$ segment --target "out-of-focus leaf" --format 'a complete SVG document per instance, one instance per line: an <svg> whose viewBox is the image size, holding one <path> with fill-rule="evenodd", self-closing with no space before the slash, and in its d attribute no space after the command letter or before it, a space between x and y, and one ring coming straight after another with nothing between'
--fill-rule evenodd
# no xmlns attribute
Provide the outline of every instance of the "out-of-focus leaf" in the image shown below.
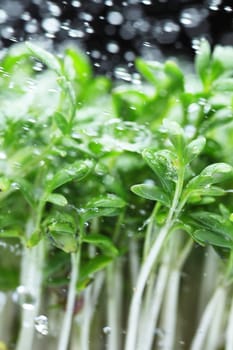
<svg viewBox="0 0 233 350"><path fill-rule="evenodd" d="M111 239L103 235L99 234L90 234L92 235L87 235L83 237L83 242L87 243L92 244L100 248L106 256L117 256L118 254L118 250L113 243Z"/></svg>
<svg viewBox="0 0 233 350"><path fill-rule="evenodd" d="M170 206L170 199L168 195L160 188L156 186L147 184L139 184L131 187L131 191L143 198L155 201L159 201L160 202L164 205L168 207Z"/></svg>

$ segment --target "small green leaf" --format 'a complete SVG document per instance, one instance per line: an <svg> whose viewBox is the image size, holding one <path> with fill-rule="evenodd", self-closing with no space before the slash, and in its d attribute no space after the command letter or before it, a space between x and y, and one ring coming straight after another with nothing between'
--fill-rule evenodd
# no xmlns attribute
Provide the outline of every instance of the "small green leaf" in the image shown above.
<svg viewBox="0 0 233 350"><path fill-rule="evenodd" d="M23 195L25 199L32 208L34 208L36 205L35 193L33 184L32 184L28 181L26 179L20 178L21 179L17 179L16 183L19 189Z"/></svg>
<svg viewBox="0 0 233 350"><path fill-rule="evenodd" d="M52 192L59 187L73 180L81 181L83 179L88 175L92 167L92 162L90 161L77 161L73 163L58 171L52 179L47 182L47 191L48 193Z"/></svg>
<svg viewBox="0 0 233 350"><path fill-rule="evenodd" d="M40 230L36 230L38 231L34 231L30 237L26 242L26 246L29 248L31 248L35 246L39 243L42 238L42 235Z"/></svg>
<svg viewBox="0 0 233 350"><path fill-rule="evenodd" d="M163 72L163 66L161 63L157 62L147 62L142 59L139 59L139 57L136 61L136 66L138 70L151 84L156 85L157 85L160 80L157 76L159 75L157 74Z"/></svg>
<svg viewBox="0 0 233 350"><path fill-rule="evenodd" d="M91 77L92 75L92 71L90 63L87 58L88 57L84 55L76 49L75 50L71 48L70 48L66 50L65 55L65 69L67 73L68 71L69 78L74 79L76 78L80 83L84 83L88 81ZM71 64L74 71L75 72L71 71Z"/></svg>
<svg viewBox="0 0 233 350"><path fill-rule="evenodd" d="M121 208L125 207L126 204L124 200L117 196L113 194L107 194L107 195L96 198L87 203L87 207L104 208Z"/></svg>
<svg viewBox="0 0 233 350"><path fill-rule="evenodd" d="M159 201L160 202L164 205L168 207L170 206L170 201L169 197L163 190L156 186L147 184L139 184L131 187L131 191L143 198L155 201Z"/></svg>
<svg viewBox="0 0 233 350"><path fill-rule="evenodd" d="M183 159L183 155L186 144L185 141L184 134L183 130L178 123L174 121L164 120L162 130L162 132L166 132L168 135L169 139L172 143L174 147L179 159L181 160Z"/></svg>
<svg viewBox="0 0 233 350"><path fill-rule="evenodd" d="M3 238L22 238L22 232L18 229L10 228L6 228L4 229L0 229L0 237Z"/></svg>
<svg viewBox="0 0 233 350"><path fill-rule="evenodd" d="M199 175L190 180L190 181L187 185L186 190L190 191L195 189L196 190L200 188L200 187L204 187L207 186L207 190L212 184L214 184L225 181L226 180L233 176L233 168L229 165L225 163L216 163L206 167Z"/></svg>
<svg viewBox="0 0 233 350"><path fill-rule="evenodd" d="M209 230L201 229L194 231L192 235L195 240L200 244L217 246L219 247L232 249L233 247L233 241L229 239L229 236L225 237Z"/></svg>
<svg viewBox="0 0 233 350"><path fill-rule="evenodd" d="M226 79L221 79L217 80L212 84L212 88L217 91L226 92L224 91L229 92L227 91L232 92L233 90L233 79L229 78L224 78Z"/></svg>
<svg viewBox="0 0 233 350"><path fill-rule="evenodd" d="M118 254L118 250L114 245L110 238L100 234L90 234L92 235L87 235L83 238L83 242L87 243L92 244L98 247L102 250L103 250L103 253L108 256L117 256Z"/></svg>
<svg viewBox="0 0 233 350"><path fill-rule="evenodd" d="M207 82L209 75L209 71L211 60L211 49L209 44L206 40L202 40L200 44L200 45L199 49L195 58L195 64L196 70L199 75L201 79L204 84Z"/></svg>
<svg viewBox="0 0 233 350"><path fill-rule="evenodd" d="M11 183L6 177L2 177L1 175L0 180L0 192L4 192L10 189L11 185Z"/></svg>
<svg viewBox="0 0 233 350"><path fill-rule="evenodd" d="M26 44L28 48L33 55L34 56L44 63L47 67L54 71L59 75L62 75L61 69L61 65L58 59L53 55L47 51L38 46L35 45L30 42L27 42Z"/></svg>
<svg viewBox="0 0 233 350"><path fill-rule="evenodd" d="M164 66L164 70L165 72L171 79L170 85L172 85L173 89L179 90L182 91L184 90L184 77L183 73L180 69L175 62L171 61L166 61Z"/></svg>
<svg viewBox="0 0 233 350"><path fill-rule="evenodd" d="M204 148L206 143L206 139L202 136L201 136L196 139L190 142L186 147L184 152L185 154L185 159L186 163L189 163L201 153Z"/></svg>
<svg viewBox="0 0 233 350"><path fill-rule="evenodd" d="M84 264L81 265L80 274L80 280L82 280L92 275L98 271L104 269L112 260L112 258L110 257L104 256L99 255L91 259Z"/></svg>
<svg viewBox="0 0 233 350"><path fill-rule="evenodd" d="M59 128L62 133L63 134L65 135L69 129L69 124L64 115L59 112L55 112L54 115L54 119L58 128Z"/></svg>
<svg viewBox="0 0 233 350"><path fill-rule="evenodd" d="M151 168L155 174L159 185L162 187L163 191L169 195L173 195L172 194L175 188L175 184L177 180L177 171L175 167L173 162L174 158L174 154L168 150L164 150L155 152L151 149L145 149L142 154L147 163Z"/></svg>
<svg viewBox="0 0 233 350"><path fill-rule="evenodd" d="M67 200L64 196L60 194L52 193L53 194L49 194L47 198L46 196L46 202L49 202L59 206L66 206L68 204Z"/></svg>

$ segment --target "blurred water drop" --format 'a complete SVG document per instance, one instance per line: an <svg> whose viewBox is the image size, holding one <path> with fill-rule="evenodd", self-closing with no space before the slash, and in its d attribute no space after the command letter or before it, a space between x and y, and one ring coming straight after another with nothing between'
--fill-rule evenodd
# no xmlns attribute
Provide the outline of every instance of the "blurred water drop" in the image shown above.
<svg viewBox="0 0 233 350"><path fill-rule="evenodd" d="M208 15L208 10L201 8L190 7L183 10L180 15L180 23L182 23L185 27L190 28L197 27Z"/></svg>
<svg viewBox="0 0 233 350"><path fill-rule="evenodd" d="M69 29L68 34L71 38L83 38L85 35L83 31L78 29Z"/></svg>
<svg viewBox="0 0 233 350"><path fill-rule="evenodd" d="M55 33L59 31L60 27L60 21L57 19L52 17L50 18L46 18L42 20L42 28L49 33Z"/></svg>
<svg viewBox="0 0 233 350"><path fill-rule="evenodd" d="M110 334L111 332L111 327L107 326L103 327L103 333L106 334Z"/></svg>
<svg viewBox="0 0 233 350"><path fill-rule="evenodd" d="M226 12L232 12L233 10L233 8L230 6L225 6L224 9Z"/></svg>
<svg viewBox="0 0 233 350"><path fill-rule="evenodd" d="M22 13L21 18L23 21L29 21L31 18L31 16L29 12L26 11Z"/></svg>
<svg viewBox="0 0 233 350"><path fill-rule="evenodd" d="M153 34L159 43L164 44L170 44L176 41L180 31L180 28L178 24L172 20L168 19L166 20L162 20L157 22L154 27L153 30Z"/></svg>
<svg viewBox="0 0 233 350"><path fill-rule="evenodd" d="M40 315L36 317L35 316L34 322L35 328L37 332L43 335L48 335L48 318L44 315Z"/></svg>
<svg viewBox="0 0 233 350"><path fill-rule="evenodd" d="M26 32L31 34L39 32L38 31L38 23L36 19L32 19L31 21L26 23L24 28Z"/></svg>
<svg viewBox="0 0 233 350"><path fill-rule="evenodd" d="M56 4L49 1L47 3L48 5L48 9L51 14L56 17L60 16L61 15L61 11L60 7Z"/></svg>
<svg viewBox="0 0 233 350"><path fill-rule="evenodd" d="M147 5L152 5L152 1L150 0L142 0L142 4Z"/></svg>
<svg viewBox="0 0 233 350"><path fill-rule="evenodd" d="M209 9L213 11L218 11L219 9L220 4L221 6L222 0L211 0L209 3Z"/></svg>
<svg viewBox="0 0 233 350"><path fill-rule="evenodd" d="M107 16L107 21L112 25L118 25L122 24L124 19L121 13L117 11L110 11Z"/></svg>
<svg viewBox="0 0 233 350"><path fill-rule="evenodd" d="M107 51L114 54L115 53L119 52L119 48L120 49L118 44L114 42L109 42L106 46Z"/></svg>
<svg viewBox="0 0 233 350"><path fill-rule="evenodd" d="M6 12L2 9L0 9L0 24L1 24L5 23L8 18L8 16Z"/></svg>
<svg viewBox="0 0 233 350"><path fill-rule="evenodd" d="M33 296L30 292L25 286L22 285L17 287L15 292L14 292L12 297L14 302L18 304L23 308L29 310L33 309L34 308L35 300Z"/></svg>
<svg viewBox="0 0 233 350"><path fill-rule="evenodd" d="M73 0L71 3L72 6L78 8L81 6L81 2L76 0Z"/></svg>
<svg viewBox="0 0 233 350"><path fill-rule="evenodd" d="M114 74L115 78L127 81L131 81L131 76L129 72L128 72L126 68L122 67L116 67L114 71Z"/></svg>
<svg viewBox="0 0 233 350"><path fill-rule="evenodd" d="M1 31L1 36L6 39L10 39L13 35L14 33L14 29L12 27L8 26L4 27L3 27Z"/></svg>

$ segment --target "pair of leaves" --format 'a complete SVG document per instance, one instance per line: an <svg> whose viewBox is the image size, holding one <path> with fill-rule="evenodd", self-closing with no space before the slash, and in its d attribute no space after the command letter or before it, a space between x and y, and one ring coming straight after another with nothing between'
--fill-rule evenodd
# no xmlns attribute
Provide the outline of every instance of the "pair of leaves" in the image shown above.
<svg viewBox="0 0 233 350"><path fill-rule="evenodd" d="M192 234L193 238L199 243L204 245L209 244L219 247L233 249L233 225L229 218L225 218L221 215L210 212L199 211L189 215L192 220L192 224L195 228Z"/></svg>

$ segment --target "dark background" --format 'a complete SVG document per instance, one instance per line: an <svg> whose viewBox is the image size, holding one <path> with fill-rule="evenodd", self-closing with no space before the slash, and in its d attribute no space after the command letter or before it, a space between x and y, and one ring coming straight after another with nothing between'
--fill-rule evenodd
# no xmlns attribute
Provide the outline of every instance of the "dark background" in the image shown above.
<svg viewBox="0 0 233 350"><path fill-rule="evenodd" d="M233 1L209 0L205 1L175 0L124 0L71 0L67 1L57 0L50 1L40 0L0 0L0 47L5 48L16 42L31 39L36 41L43 41L45 48L56 48L64 43L72 42L83 49L90 57L97 72L112 75L114 68L120 66L131 67L136 56L140 55L148 59L155 59L160 60L168 56L181 56L193 57L194 53L198 46L200 38L205 37L210 41L211 45L220 44L233 45Z"/></svg>

